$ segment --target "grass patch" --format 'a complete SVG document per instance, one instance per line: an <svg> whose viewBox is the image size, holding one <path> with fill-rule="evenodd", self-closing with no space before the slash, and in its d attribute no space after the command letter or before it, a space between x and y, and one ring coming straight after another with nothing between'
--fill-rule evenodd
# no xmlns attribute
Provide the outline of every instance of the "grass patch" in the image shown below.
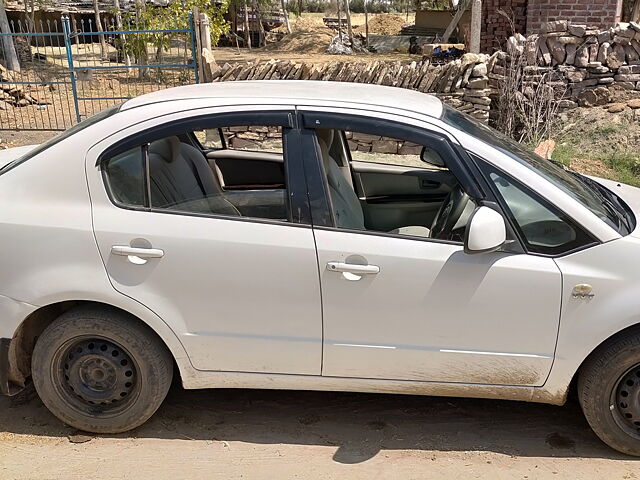
<svg viewBox="0 0 640 480"><path fill-rule="evenodd" d="M626 152L616 152L606 156L602 159L604 163L614 170L618 174L616 180L628 184L636 186L640 186L640 157L639 155Z"/></svg>
<svg viewBox="0 0 640 480"><path fill-rule="evenodd" d="M578 152L575 146L568 143L563 143L557 145L552 154L552 159L559 162L568 167L570 167L572 160L578 157Z"/></svg>
<svg viewBox="0 0 640 480"><path fill-rule="evenodd" d="M598 126L593 129L593 133L596 137L605 138L609 137L611 135L619 133L625 130L629 126L625 124L627 122L623 122L615 124L610 124Z"/></svg>

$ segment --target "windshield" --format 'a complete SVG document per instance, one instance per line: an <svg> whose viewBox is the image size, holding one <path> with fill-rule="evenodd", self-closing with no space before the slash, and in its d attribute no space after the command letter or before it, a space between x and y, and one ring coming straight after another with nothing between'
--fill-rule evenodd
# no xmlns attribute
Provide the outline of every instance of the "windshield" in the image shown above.
<svg viewBox="0 0 640 480"><path fill-rule="evenodd" d="M442 120L448 124L459 129L492 146L521 164L533 170L572 197L621 234L625 235L630 233L629 213L621 205L621 201L612 199L613 194L595 182L579 174L567 170L558 163L544 159L538 155L526 149L522 145L503 134L481 123L474 120L470 117L445 105Z"/></svg>
<svg viewBox="0 0 640 480"><path fill-rule="evenodd" d="M0 169L0 174L4 173L37 155L67 138L104 119L118 112L120 105L116 105L116 106L108 108L84 120L56 136L41 144L35 148L29 151L25 154L12 161Z"/></svg>

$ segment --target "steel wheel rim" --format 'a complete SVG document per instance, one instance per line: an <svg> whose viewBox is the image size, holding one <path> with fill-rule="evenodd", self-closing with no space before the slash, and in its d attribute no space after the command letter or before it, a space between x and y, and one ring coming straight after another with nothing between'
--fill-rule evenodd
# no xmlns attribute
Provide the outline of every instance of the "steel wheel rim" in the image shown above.
<svg viewBox="0 0 640 480"><path fill-rule="evenodd" d="M106 418L121 414L132 406L139 394L141 384L140 379L140 370L133 356L118 343L110 339L94 335L77 337L67 342L59 348L52 364L52 372L55 388L66 401L67 405L77 412L95 417Z"/></svg>
<svg viewBox="0 0 640 480"><path fill-rule="evenodd" d="M637 364L625 372L617 381L611 395L611 404L610 409L617 424L621 428L628 434L636 439L640 439L640 364Z"/></svg>

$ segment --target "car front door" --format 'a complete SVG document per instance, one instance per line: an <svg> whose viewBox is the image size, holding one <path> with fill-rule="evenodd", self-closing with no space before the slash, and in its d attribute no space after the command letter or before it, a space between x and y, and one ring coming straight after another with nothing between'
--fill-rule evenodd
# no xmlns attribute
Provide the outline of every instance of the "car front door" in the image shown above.
<svg viewBox="0 0 640 480"><path fill-rule="evenodd" d="M332 208L332 189L326 185L315 190L325 192L328 214L324 217L316 212L314 229L321 279L324 334L322 375L336 377L527 386L543 385L552 365L559 321L561 293L561 275L553 259L508 251L471 255L464 253L462 241L446 241L371 230L364 228L336 228ZM397 137L438 150L452 172L459 178L464 167L462 158L445 139L430 145L435 135L420 135L427 128L405 127L396 121L308 111L303 113L304 126L358 131L370 135L389 135L394 132ZM326 165L321 144L306 146L316 152L317 178L326 178ZM359 198L363 209L367 208L366 199ZM469 191L468 178L463 186Z"/></svg>
<svg viewBox="0 0 640 480"><path fill-rule="evenodd" d="M306 194L298 195L300 186L305 181L295 172L299 154L296 133L289 128L290 110L273 108L270 112L213 113L195 118L196 113L171 115L171 120L153 119L94 146L87 154L87 172L90 189L96 240L108 274L115 289L147 306L163 319L179 336L195 368L203 370L318 375L321 367L321 308L315 245L311 226L305 218ZM217 176L203 148L199 151L193 132L203 128L233 128L236 135L261 141L254 131L259 126L281 131L285 175L274 189L244 189L242 204L234 204L236 199ZM279 197L281 205L272 205Z"/></svg>

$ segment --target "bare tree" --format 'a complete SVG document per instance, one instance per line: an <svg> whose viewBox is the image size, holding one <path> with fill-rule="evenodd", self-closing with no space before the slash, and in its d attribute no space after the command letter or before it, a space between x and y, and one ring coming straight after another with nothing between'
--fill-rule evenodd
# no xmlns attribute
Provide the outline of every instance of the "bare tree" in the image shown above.
<svg viewBox="0 0 640 480"><path fill-rule="evenodd" d="M253 9L255 17L255 20L257 24L259 36L258 43L258 48L264 45L266 36L262 19L261 11L257 0L253 0Z"/></svg>
<svg viewBox="0 0 640 480"><path fill-rule="evenodd" d="M635 2L632 9L631 17L631 21L638 22L640 22L640 0L635 0Z"/></svg>
<svg viewBox="0 0 640 480"><path fill-rule="evenodd" d="M368 11L367 0L363 0L363 4L365 20L365 39L366 45L368 48L369 44L369 32L368 15Z"/></svg>
<svg viewBox="0 0 640 480"><path fill-rule="evenodd" d="M281 7L283 11L285 22L287 33L289 34L292 32L289 20L286 4L286 0L281 0Z"/></svg>
<svg viewBox="0 0 640 480"><path fill-rule="evenodd" d="M100 44L101 52L101 59L105 61L108 57L108 52L105 37L101 32L104 32L101 19L101 15L98 0L93 0L94 15L95 19L96 28L97 32L100 32L98 36Z"/></svg>
<svg viewBox="0 0 640 480"><path fill-rule="evenodd" d="M244 31L245 43L250 51L252 46L251 43L251 36L249 19L247 2L248 1L244 0L243 4L244 22Z"/></svg>
<svg viewBox="0 0 640 480"><path fill-rule="evenodd" d="M16 72L20 72L20 66L13 41L11 36L2 36L1 39L2 40L1 44L7 68ZM5 9L4 2L0 0L0 33L11 33L10 27Z"/></svg>
<svg viewBox="0 0 640 480"><path fill-rule="evenodd" d="M24 3L25 17L25 21L28 33L33 33L35 30L35 12L36 8L35 4L35 0L25 0Z"/></svg>
<svg viewBox="0 0 640 480"><path fill-rule="evenodd" d="M148 65L149 58L147 42L144 36L142 35L140 44L136 51L136 63L139 65ZM136 23L140 22L143 17L146 10L146 4L144 0L136 0L135 4L136 12ZM144 81L150 77L150 70L146 67L138 67L138 80Z"/></svg>
<svg viewBox="0 0 640 480"><path fill-rule="evenodd" d="M120 0L114 0L114 13L116 26L117 30L122 30L122 15L120 7ZM131 63L130 55L126 52L126 39L124 34L120 34L119 39L121 44L121 48L123 52L125 65L130 67Z"/></svg>
<svg viewBox="0 0 640 480"><path fill-rule="evenodd" d="M351 20L350 9L349 4L349 0L344 0L345 8L345 14L347 22L347 28L348 36L351 48L353 48L353 36Z"/></svg>

